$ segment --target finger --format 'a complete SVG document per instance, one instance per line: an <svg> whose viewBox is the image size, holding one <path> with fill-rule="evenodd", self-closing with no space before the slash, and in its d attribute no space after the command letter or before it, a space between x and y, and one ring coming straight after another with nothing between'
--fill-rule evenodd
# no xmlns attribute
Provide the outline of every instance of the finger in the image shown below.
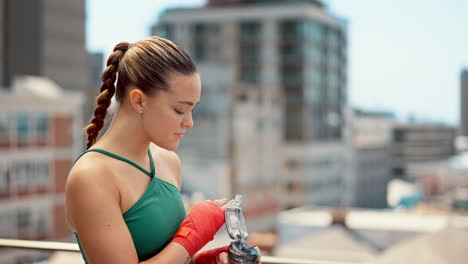
<svg viewBox="0 0 468 264"><path fill-rule="evenodd" d="M218 255L217 263L226 264L228 264L228 254L225 252L223 252Z"/></svg>
<svg viewBox="0 0 468 264"><path fill-rule="evenodd" d="M231 205L233 204L234 200L229 200L229 201L225 203L225 204L220 207L224 210L226 210L224 209Z"/></svg>
<svg viewBox="0 0 468 264"><path fill-rule="evenodd" d="M261 264L262 263L261 258L261 251L259 247L257 246L253 247L256 249L259 254L259 256L257 260L257 264Z"/></svg>
<svg viewBox="0 0 468 264"><path fill-rule="evenodd" d="M258 251L259 255L261 255L261 251L259 247L257 246L253 247Z"/></svg>
<svg viewBox="0 0 468 264"><path fill-rule="evenodd" d="M217 204L217 205L221 207L222 206L228 202L229 200L226 198L221 199L213 200L213 202Z"/></svg>

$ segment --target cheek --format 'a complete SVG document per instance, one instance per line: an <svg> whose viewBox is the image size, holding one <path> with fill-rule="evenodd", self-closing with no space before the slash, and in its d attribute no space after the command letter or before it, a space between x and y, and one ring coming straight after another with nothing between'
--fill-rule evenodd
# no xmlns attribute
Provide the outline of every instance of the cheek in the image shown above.
<svg viewBox="0 0 468 264"><path fill-rule="evenodd" d="M145 127L149 129L151 134L163 135L164 134L171 134L177 132L183 118L182 116L176 114L172 109L169 109L165 111L155 111L146 117L145 123Z"/></svg>

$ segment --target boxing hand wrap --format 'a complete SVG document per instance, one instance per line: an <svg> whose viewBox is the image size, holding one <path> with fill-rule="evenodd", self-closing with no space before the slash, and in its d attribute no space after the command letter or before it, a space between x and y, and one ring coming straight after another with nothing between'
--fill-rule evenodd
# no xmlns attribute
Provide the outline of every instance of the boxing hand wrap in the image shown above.
<svg viewBox="0 0 468 264"><path fill-rule="evenodd" d="M209 250L204 251L198 254L197 254L195 262L195 264L217 264L217 260L220 253L221 254L223 252L228 252L228 246L223 246L225 247L221 247Z"/></svg>
<svg viewBox="0 0 468 264"><path fill-rule="evenodd" d="M181 224L172 241L180 244L185 248L191 257L204 246L213 239L215 234L224 223L224 211L214 202L210 201L206 201L195 205Z"/></svg>

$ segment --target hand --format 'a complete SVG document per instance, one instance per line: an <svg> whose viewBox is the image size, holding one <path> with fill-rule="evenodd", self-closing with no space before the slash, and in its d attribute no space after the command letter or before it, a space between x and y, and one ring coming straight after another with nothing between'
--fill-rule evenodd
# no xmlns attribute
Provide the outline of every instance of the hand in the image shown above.
<svg viewBox="0 0 468 264"><path fill-rule="evenodd" d="M228 253L224 251L220 253L217 258L217 264L228 264ZM259 257L257 261L257 264L261 264L261 251L259 247L255 245L254 244L254 248L258 251L259 255Z"/></svg>
<svg viewBox="0 0 468 264"><path fill-rule="evenodd" d="M202 202L194 206L190 212L181 224L172 241L182 245L186 250L190 257L192 256L205 245L214 238L215 234L224 223L224 208L230 204L225 200L217 200L215 201L208 201Z"/></svg>
<svg viewBox="0 0 468 264"><path fill-rule="evenodd" d="M217 204L222 210L223 208L223 211L235 201L233 200L229 200L225 198L223 199L213 200L213 202Z"/></svg>

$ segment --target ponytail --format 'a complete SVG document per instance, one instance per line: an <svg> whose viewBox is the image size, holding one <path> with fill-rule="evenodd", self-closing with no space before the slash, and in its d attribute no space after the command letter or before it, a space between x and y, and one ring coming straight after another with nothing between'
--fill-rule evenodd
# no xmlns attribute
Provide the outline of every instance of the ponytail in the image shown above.
<svg viewBox="0 0 468 264"><path fill-rule="evenodd" d="M103 83L100 88L100 94L97 98L97 106L90 124L84 128L88 136L87 149L94 145L101 129L103 128L108 107L111 103L111 99L116 91L115 82L117 77L117 73L119 69L119 64L129 47L131 43L125 42L120 42L114 47L113 51L109 57L106 64L107 66L102 75L102 79Z"/></svg>

